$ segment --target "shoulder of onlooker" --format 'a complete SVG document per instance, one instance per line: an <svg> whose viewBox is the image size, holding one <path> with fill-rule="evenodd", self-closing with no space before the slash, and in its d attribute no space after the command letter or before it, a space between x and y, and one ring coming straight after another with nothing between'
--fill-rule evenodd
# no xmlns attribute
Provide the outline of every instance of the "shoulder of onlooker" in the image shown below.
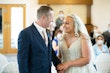
<svg viewBox="0 0 110 73"><path fill-rule="evenodd" d="M107 31L105 31L101 34L106 34L110 32Z"/></svg>

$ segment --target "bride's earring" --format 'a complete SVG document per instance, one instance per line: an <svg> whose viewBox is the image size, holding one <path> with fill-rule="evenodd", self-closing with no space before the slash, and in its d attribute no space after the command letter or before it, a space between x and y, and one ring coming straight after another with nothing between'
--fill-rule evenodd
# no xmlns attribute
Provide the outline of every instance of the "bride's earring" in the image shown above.
<svg viewBox="0 0 110 73"><path fill-rule="evenodd" d="M77 38L79 36L77 27L74 28L74 33Z"/></svg>

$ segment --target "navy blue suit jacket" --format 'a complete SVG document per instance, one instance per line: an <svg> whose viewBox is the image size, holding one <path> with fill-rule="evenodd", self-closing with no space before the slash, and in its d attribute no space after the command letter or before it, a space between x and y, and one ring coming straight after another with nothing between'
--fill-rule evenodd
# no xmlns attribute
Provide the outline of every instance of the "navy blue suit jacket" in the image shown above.
<svg viewBox="0 0 110 73"><path fill-rule="evenodd" d="M51 73L51 62L52 60L55 66L60 63L59 59L56 56L52 48L51 39L50 41L48 37L49 44L48 42L48 48L46 45L42 37L34 25L33 23L32 25L25 29L20 32L18 40L18 54L17 56L18 60L19 72L22 73Z"/></svg>

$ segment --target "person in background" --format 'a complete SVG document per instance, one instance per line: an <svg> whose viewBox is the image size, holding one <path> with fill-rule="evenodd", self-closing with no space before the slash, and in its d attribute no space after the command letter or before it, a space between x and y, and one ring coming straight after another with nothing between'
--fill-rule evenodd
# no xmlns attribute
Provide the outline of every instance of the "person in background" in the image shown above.
<svg viewBox="0 0 110 73"><path fill-rule="evenodd" d="M62 11L59 11L59 16L56 20L56 29L59 29L62 24L63 24L64 16L64 11L60 10Z"/></svg>
<svg viewBox="0 0 110 73"><path fill-rule="evenodd" d="M102 33L102 34L104 37L105 43L106 43L109 49L110 45L110 24L108 24L108 30Z"/></svg>
<svg viewBox="0 0 110 73"><path fill-rule="evenodd" d="M97 27L99 26L93 25L93 31L91 31L89 35L90 35L92 44L93 46L96 42L95 39L99 34L100 36L101 32L99 28Z"/></svg>
<svg viewBox="0 0 110 73"><path fill-rule="evenodd" d="M53 36L56 29L55 30L56 25L54 21L53 22L52 21L47 29L47 33L50 33L47 35L49 35L51 40L53 40Z"/></svg>
<svg viewBox="0 0 110 73"><path fill-rule="evenodd" d="M104 44L104 39L103 35L98 35L95 40L96 42L97 43L93 45L93 47L95 54L95 61L97 59L97 55L98 56L102 53L109 53L108 47ZM97 68L94 60L94 66L96 69L97 71Z"/></svg>
<svg viewBox="0 0 110 73"><path fill-rule="evenodd" d="M59 51L58 40L60 37L62 33L63 32L59 29L58 28L55 32L54 37L52 41L52 45L56 55L58 56L59 55Z"/></svg>
<svg viewBox="0 0 110 73"><path fill-rule="evenodd" d="M97 36L102 34L98 26L94 25L93 30L94 32L93 37L96 38Z"/></svg>
<svg viewBox="0 0 110 73"><path fill-rule="evenodd" d="M97 44L93 45L93 47L95 54L96 57L102 53L109 53L108 47L104 44L104 39L103 35L98 35L96 39L96 43Z"/></svg>
<svg viewBox="0 0 110 73"><path fill-rule="evenodd" d="M47 6L41 6L37 11L37 19L34 23L20 32L18 39L18 52L17 57L19 69L19 73L51 73L51 61L53 61L53 63L56 67L60 62L60 61L55 54L52 48L52 44L50 38L46 32L46 28L49 27L50 23L53 22L53 18L54 12L52 8Z"/></svg>
<svg viewBox="0 0 110 73"><path fill-rule="evenodd" d="M89 34L91 39L92 45L96 44L95 43L94 32L94 25L91 25L91 29L90 27L91 30Z"/></svg>

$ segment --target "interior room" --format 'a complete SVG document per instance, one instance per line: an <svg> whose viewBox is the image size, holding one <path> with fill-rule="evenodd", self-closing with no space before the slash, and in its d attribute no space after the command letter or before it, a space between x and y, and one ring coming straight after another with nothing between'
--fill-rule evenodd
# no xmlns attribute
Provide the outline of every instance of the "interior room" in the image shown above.
<svg viewBox="0 0 110 73"><path fill-rule="evenodd" d="M12 64L9 69L11 69L11 66L15 67L17 66L17 61L18 45L18 36L21 30L25 29L26 28L32 24L33 22L37 20L37 10L40 6L44 5L52 7L54 10L54 23L57 18L59 14L57 13L61 10L64 11L64 15L67 16L69 14L76 14L81 18L85 25L88 31L88 33L91 33L93 29L93 26L97 26L99 28L100 32L101 33L102 33L108 30L108 24L110 24L110 0L0 0L0 56L1 57L7 61L2 60L2 58L0 58L0 71L1 69L0 73L4 73L2 71L3 66L7 65L9 63L16 63L16 64ZM57 73L54 67L52 67L52 73ZM19 73L18 69L17 67L15 70L18 71L18 72L15 73ZM100 60L103 60L105 58L100 58ZM110 57L106 57L109 59ZM107 63L108 65L108 60ZM109 71L110 73L110 68ZM107 72L102 72L105 73ZM110 48L109 46L108 48Z"/></svg>

